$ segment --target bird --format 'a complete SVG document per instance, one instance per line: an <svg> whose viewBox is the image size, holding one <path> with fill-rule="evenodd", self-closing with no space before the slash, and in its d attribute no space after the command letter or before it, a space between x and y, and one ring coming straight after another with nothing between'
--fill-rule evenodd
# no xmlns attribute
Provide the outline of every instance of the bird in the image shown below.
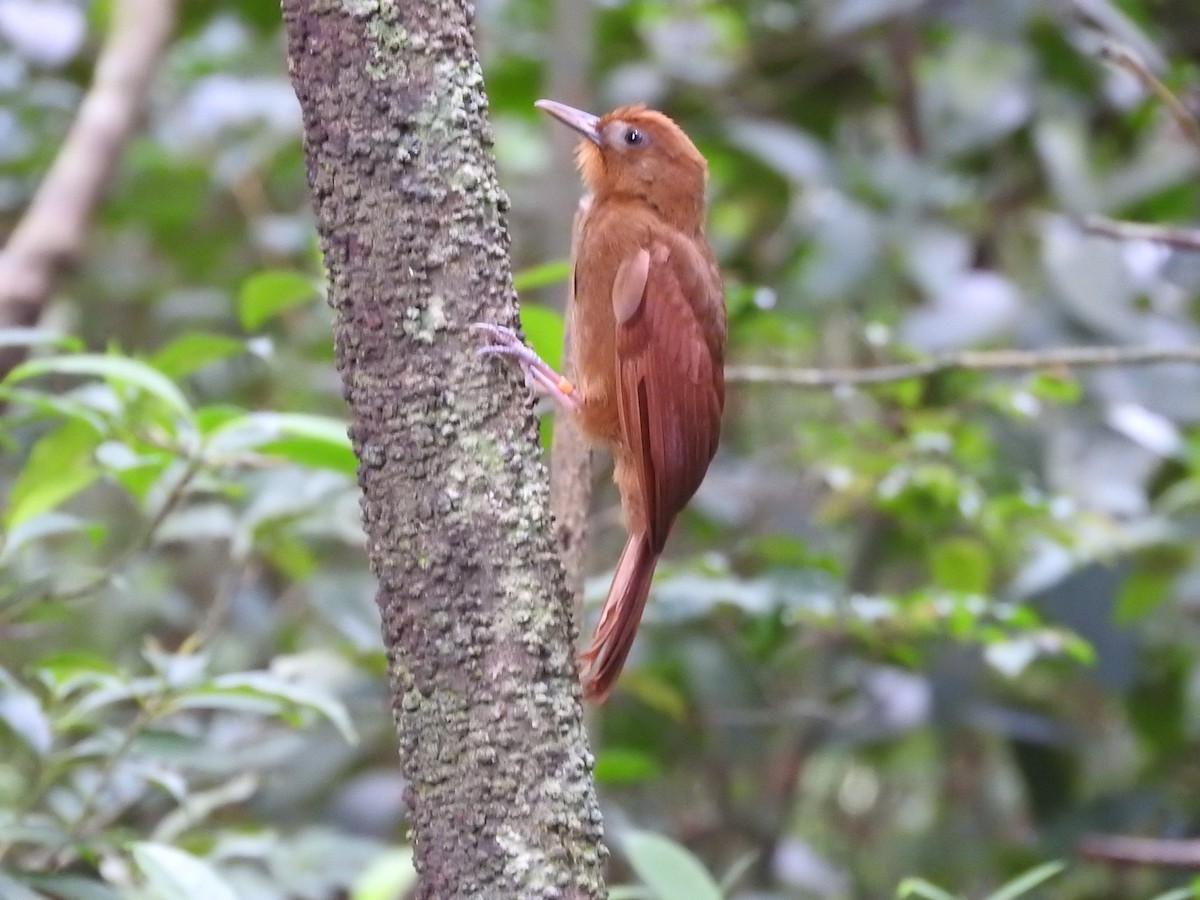
<svg viewBox="0 0 1200 900"><path fill-rule="evenodd" d="M599 704L612 692L628 656L649 595L653 573L676 518L699 487L718 447L723 408L727 317L723 285L715 256L705 234L707 161L672 118L643 104L627 105L598 116L552 100L540 100L534 105L581 135L575 159L587 193L578 211L572 250L570 334L574 382L553 369L509 327L476 322L488 341L478 353L510 357L520 363L528 387L553 399L575 420L589 441L609 448L628 536L591 641L581 654L583 695Z"/></svg>

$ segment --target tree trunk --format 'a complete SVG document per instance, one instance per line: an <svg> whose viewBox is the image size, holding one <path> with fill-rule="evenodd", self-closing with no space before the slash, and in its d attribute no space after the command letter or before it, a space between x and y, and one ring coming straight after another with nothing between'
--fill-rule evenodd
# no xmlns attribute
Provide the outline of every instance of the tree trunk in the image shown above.
<svg viewBox="0 0 1200 900"><path fill-rule="evenodd" d="M376 577L403 771L410 782L411 817L422 898L589 898L605 896L601 873L604 854L574 660L574 626L548 512L547 476L520 376L507 366L478 359L468 325L475 320L512 324L515 318L505 221L507 199L496 182L482 75L472 39L469 3L459 0L283 0L293 81L303 109L308 173L328 275L338 366L350 406L369 556Z"/></svg>

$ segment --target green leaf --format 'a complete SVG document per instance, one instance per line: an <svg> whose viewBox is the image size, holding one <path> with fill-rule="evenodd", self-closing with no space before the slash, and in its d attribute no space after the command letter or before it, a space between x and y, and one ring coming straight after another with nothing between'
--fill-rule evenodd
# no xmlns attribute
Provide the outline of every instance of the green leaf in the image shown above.
<svg viewBox="0 0 1200 900"><path fill-rule="evenodd" d="M1063 375L1047 372L1040 372L1031 376L1028 383L1030 392L1038 398L1051 403L1070 404L1076 403L1081 399L1082 389L1077 379L1069 374Z"/></svg>
<svg viewBox="0 0 1200 900"><path fill-rule="evenodd" d="M980 541L967 537L951 537L937 543L930 549L930 565L931 575L935 583L949 590L967 593L985 593L991 584L992 574L991 557L986 547Z"/></svg>
<svg viewBox="0 0 1200 900"><path fill-rule="evenodd" d="M117 891L103 883L82 876L30 873L25 876L30 884L49 893L56 900L122 900L122 896Z"/></svg>
<svg viewBox="0 0 1200 900"><path fill-rule="evenodd" d="M913 408L921 401L925 390L925 383L923 378L910 378L888 383L886 382L871 386L871 390L875 393L892 400L902 407Z"/></svg>
<svg viewBox="0 0 1200 900"><path fill-rule="evenodd" d="M565 281L570 277L572 266L570 259L560 259L547 262L520 270L513 275L513 287L518 292L529 291Z"/></svg>
<svg viewBox="0 0 1200 900"><path fill-rule="evenodd" d="M637 698L641 703L676 722L684 722L688 711L688 701L673 684L650 670L636 670L631 672L626 672L622 680L622 688L629 694Z"/></svg>
<svg viewBox="0 0 1200 900"><path fill-rule="evenodd" d="M197 754L203 755L210 747L201 735L187 734L165 728L148 727L138 733L130 744L131 754L175 765L185 765L197 759ZM155 836L160 836L156 831Z"/></svg>
<svg viewBox="0 0 1200 900"><path fill-rule="evenodd" d="M64 733L83 724L97 722L97 713L109 707L121 704L152 692L157 686L147 685L145 681L130 680L114 677L106 677L101 675L87 681L81 679L79 683L79 699L70 706L56 711L57 728Z"/></svg>
<svg viewBox="0 0 1200 900"><path fill-rule="evenodd" d="M210 864L178 848L164 844L148 842L136 842L131 845L132 856L146 879L157 900L239 900L233 889Z"/></svg>
<svg viewBox="0 0 1200 900"><path fill-rule="evenodd" d="M45 755L52 745L52 732L49 719L39 699L22 685L5 670L0 668L0 719L39 756Z"/></svg>
<svg viewBox="0 0 1200 900"><path fill-rule="evenodd" d="M22 844L56 850L76 840L66 829L54 823L31 816L24 819L17 819L7 814L0 818L0 842L7 844ZM0 889L0 897L7 899L10 895Z"/></svg>
<svg viewBox="0 0 1200 900"><path fill-rule="evenodd" d="M216 710L268 717L280 717L292 721L298 721L286 715L290 704L280 698L250 691L234 689L214 689L210 687L191 690L172 701L170 705L172 710Z"/></svg>
<svg viewBox="0 0 1200 900"><path fill-rule="evenodd" d="M321 690L310 685L287 681L269 672L241 672L220 676L209 682L199 690L183 696L176 705L180 707L203 705L195 702L207 696L222 695L235 697L240 696L248 700L264 700L309 709L324 717L337 728L348 743L357 743L357 734L345 706L336 698Z"/></svg>
<svg viewBox="0 0 1200 900"><path fill-rule="evenodd" d="M283 574L294 581L304 581L320 568L320 560L307 543L299 538L286 527L280 527L284 522L268 523L263 528L253 527L250 533L243 532L247 543L253 543L260 554ZM240 534L234 541L240 547L242 538Z"/></svg>
<svg viewBox="0 0 1200 900"><path fill-rule="evenodd" d="M1167 565L1148 565L1131 573L1119 590L1114 613L1116 621L1121 624L1127 625L1142 619L1160 605L1170 594L1170 590L1177 577L1176 566Z"/></svg>
<svg viewBox="0 0 1200 900"><path fill-rule="evenodd" d="M1096 661L1096 651L1092 644L1084 638L1071 632L1065 632L1061 634L1063 645L1063 653L1068 657L1084 665L1093 665Z"/></svg>
<svg viewBox="0 0 1200 900"><path fill-rule="evenodd" d="M94 403L81 401L69 396L48 394L39 389L23 390L0 382L0 401L6 404L21 407L41 418L59 418L78 419L87 423L98 433L108 433L109 425L104 416L95 408Z"/></svg>
<svg viewBox="0 0 1200 900"><path fill-rule="evenodd" d="M294 270L268 270L254 274L243 282L238 299L238 310L241 323L248 330L257 329L265 322L282 312L295 306L311 301L317 294L316 283L310 275Z"/></svg>
<svg viewBox="0 0 1200 900"><path fill-rule="evenodd" d="M184 833L202 823L218 810L224 807L241 803L251 798L258 789L259 779L257 775L244 772L210 790L189 792L186 802L164 816L153 830L154 840L162 842L174 842Z"/></svg>
<svg viewBox="0 0 1200 900"><path fill-rule="evenodd" d="M750 869L759 857L759 852L751 850L745 853L732 863L721 879L720 887L724 895L728 895Z"/></svg>
<svg viewBox="0 0 1200 900"><path fill-rule="evenodd" d="M0 871L0 895L7 900L47 900L46 896L23 884L15 878Z"/></svg>
<svg viewBox="0 0 1200 900"><path fill-rule="evenodd" d="M935 885L923 879L915 877L904 878L897 889L896 900L906 900L906 898L920 898L920 900L960 900L958 898Z"/></svg>
<svg viewBox="0 0 1200 900"><path fill-rule="evenodd" d="M351 889L350 900L393 900L400 897L406 897L418 881L413 858L413 850L409 847L401 847L388 850L371 861Z"/></svg>
<svg viewBox="0 0 1200 900"><path fill-rule="evenodd" d="M750 538L750 545L755 553L760 555L764 564L796 569L819 569L835 574L840 574L840 561L831 554L814 549L809 542L796 536L782 533L772 533Z"/></svg>
<svg viewBox="0 0 1200 900"><path fill-rule="evenodd" d="M41 437L33 446L29 458L13 485L4 519L6 528L10 530L33 517L53 509L90 485L101 473L92 460L100 438L95 430L83 420L71 419Z"/></svg>
<svg viewBox="0 0 1200 900"><path fill-rule="evenodd" d="M606 784L630 784L654 780L662 775L662 770L657 760L651 755L635 749L617 747L598 751L594 771L595 779Z"/></svg>
<svg viewBox="0 0 1200 900"><path fill-rule="evenodd" d="M1200 879L1198 879L1189 886L1180 887L1155 896L1152 900L1198 900L1200 897Z"/></svg>
<svg viewBox="0 0 1200 900"><path fill-rule="evenodd" d="M50 511L31 517L19 525L8 529L4 535L3 546L0 550L0 566L12 560L17 553L25 547L35 542L105 527L98 524L91 525L76 517L60 511Z"/></svg>
<svg viewBox="0 0 1200 900"><path fill-rule="evenodd" d="M521 305L521 324L532 348L553 368L560 371L562 356L565 324L562 314L556 310L546 306L531 303Z"/></svg>
<svg viewBox="0 0 1200 900"><path fill-rule="evenodd" d="M354 474L358 462L352 450L345 421L329 417L299 413L257 412L236 417L219 426L211 434L208 449L217 453L251 449L280 456L303 465Z"/></svg>
<svg viewBox="0 0 1200 900"><path fill-rule="evenodd" d="M1017 877L989 896L986 900L1015 900L1027 894L1035 888L1065 871L1066 863L1062 861L1051 861L1038 866Z"/></svg>
<svg viewBox="0 0 1200 900"><path fill-rule="evenodd" d="M191 332L174 339L151 356L149 361L157 369L172 378L181 378L191 374L214 362L239 354L246 349L242 341L229 336L205 332Z"/></svg>
<svg viewBox="0 0 1200 900"><path fill-rule="evenodd" d="M660 900L722 900L720 887L695 856L676 842L651 832L634 830L625 833L623 843L625 854L637 875L655 894Z"/></svg>
<svg viewBox="0 0 1200 900"><path fill-rule="evenodd" d="M172 653L163 651L152 646L142 649L142 656L151 667L155 675L162 679L164 684L173 689L185 689L198 685L206 675L209 665L209 658L201 653L184 652Z"/></svg>
<svg viewBox="0 0 1200 900"><path fill-rule="evenodd" d="M119 441L105 441L97 448L96 460L104 472L116 480L131 494L140 500L144 500L151 489L161 483L164 472L179 459L169 451L154 449L147 452L140 452L132 447Z"/></svg>
<svg viewBox="0 0 1200 900"><path fill-rule="evenodd" d="M121 673L112 661L103 655L90 650L77 649L48 655L39 660L37 669L41 682L54 690L56 696L60 697L74 685L81 681L90 683L100 676L114 676Z"/></svg>
<svg viewBox="0 0 1200 900"><path fill-rule="evenodd" d="M8 375L6 382L12 383L43 374L60 374L89 376L133 387L158 400L174 412L189 421L192 417L192 410L185 396L171 380L147 363L127 357L116 355L80 354L59 356L30 360L21 364Z"/></svg>
<svg viewBox="0 0 1200 900"><path fill-rule="evenodd" d="M242 408L233 404L225 403L217 403L197 408L196 413L197 425L201 433L206 435L216 431L227 424L246 415L246 411Z"/></svg>
<svg viewBox="0 0 1200 900"><path fill-rule="evenodd" d="M357 460L344 435L342 443L313 436L299 435L286 437L264 443L258 448L261 452L287 459L311 468L324 469L354 475L357 468Z"/></svg>

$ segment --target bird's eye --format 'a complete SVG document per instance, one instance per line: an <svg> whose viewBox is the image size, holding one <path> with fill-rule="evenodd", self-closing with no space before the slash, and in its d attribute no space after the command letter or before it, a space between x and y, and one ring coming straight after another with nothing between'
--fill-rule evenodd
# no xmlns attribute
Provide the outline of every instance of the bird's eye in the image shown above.
<svg viewBox="0 0 1200 900"><path fill-rule="evenodd" d="M639 146L645 143L645 137L642 132L634 128L630 128L625 134L624 138L626 143L631 146Z"/></svg>

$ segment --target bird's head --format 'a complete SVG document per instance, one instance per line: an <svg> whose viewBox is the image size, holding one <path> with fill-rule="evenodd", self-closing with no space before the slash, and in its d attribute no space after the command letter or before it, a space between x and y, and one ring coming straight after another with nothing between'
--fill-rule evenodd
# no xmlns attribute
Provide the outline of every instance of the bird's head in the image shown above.
<svg viewBox="0 0 1200 900"><path fill-rule="evenodd" d="M624 196L647 203L679 227L700 229L704 216L704 194L707 176L706 161L685 133L666 115L640 104L620 107L602 116L597 116L551 100L539 100L535 105L583 135L577 153L577 163L586 187L597 196Z"/></svg>

